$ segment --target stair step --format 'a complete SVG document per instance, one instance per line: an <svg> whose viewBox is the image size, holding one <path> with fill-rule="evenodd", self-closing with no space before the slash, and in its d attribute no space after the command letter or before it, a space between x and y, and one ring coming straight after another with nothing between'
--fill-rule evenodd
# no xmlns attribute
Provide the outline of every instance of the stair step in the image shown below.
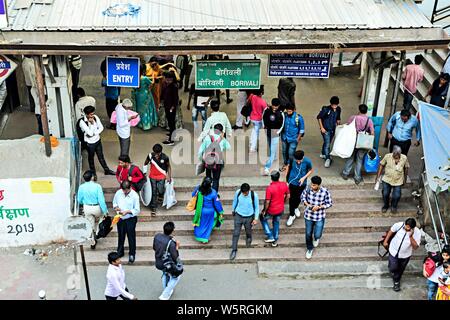
<svg viewBox="0 0 450 320"><path fill-rule="evenodd" d="M441 61L441 66L443 66L444 62L447 57L449 53L449 50L447 49L433 49L433 51L436 55Z"/></svg>
<svg viewBox="0 0 450 320"><path fill-rule="evenodd" d="M350 205L343 203L336 204L327 210L328 217L350 218L357 217L389 217L393 215L389 212L383 213L381 212L382 202L377 203L355 203ZM140 222L164 221L173 220L181 221L192 220L193 216L193 213L187 211L184 206L175 206L168 210L164 208L159 208L156 216L152 217L149 208L141 206L141 212L138 218ZM405 217L414 216L417 211L417 207L413 204L409 202L405 203L401 202L398 208L398 212L394 215L397 217ZM232 220L232 205L224 205L224 220ZM285 214L282 219L287 219L287 214L289 211L289 205L285 205ZM303 206L300 206L300 210L303 214Z"/></svg>
<svg viewBox="0 0 450 320"><path fill-rule="evenodd" d="M306 279L327 278L365 276L390 275L386 261L340 261L327 264L322 262L313 261L301 262L258 261L257 266L258 277L285 277L299 279ZM422 269L422 262L417 260L412 260L407 266L404 274L415 274L420 273Z"/></svg>
<svg viewBox="0 0 450 320"><path fill-rule="evenodd" d="M340 202L358 202L381 201L382 197L381 195L381 191L377 191L372 189L368 189L364 190L352 190L350 193L349 190L336 190L330 191L333 202L337 203ZM191 192L176 192L176 198L179 206L185 206L190 201L192 197ZM235 191L220 191L220 199L223 204L232 204L235 193ZM408 188L402 190L402 198L404 201L408 201L412 199L411 194L412 190ZM260 201L260 204L263 204L265 197L265 192L261 191L255 191ZM110 193L105 194L105 199L107 203L111 203L113 199L114 195Z"/></svg>
<svg viewBox="0 0 450 320"><path fill-rule="evenodd" d="M376 217L370 218L327 218L325 225L326 232L334 233L351 232L384 232L395 223L405 220L403 217L388 217L384 218ZM136 226L136 235L143 237L152 236L163 231L164 221L157 221L153 222L139 222ZM301 234L305 232L304 219L298 218L291 227L287 227L283 220L280 224L280 234L286 233L290 234L294 233ZM174 221L176 229L176 235L193 235L193 227L191 221ZM234 228L233 221L229 220L225 220L220 230L212 231L221 234L231 234ZM263 232L260 222L254 226L253 231L256 234L262 234ZM112 237L118 235L115 227L111 233Z"/></svg>
<svg viewBox="0 0 450 320"><path fill-rule="evenodd" d="M320 243L320 247L339 246L365 246L376 245L381 238L380 233L324 233ZM202 244L195 240L194 235L186 236L176 236L176 239L180 241L181 251L188 249L230 249L232 242L232 235L230 234L225 236L218 233L213 233L211 240L208 244ZM282 234L278 242L279 247L305 247L305 243L304 234ZM117 238L111 237L104 239L100 239L95 250L103 250L114 251L117 247ZM153 241L153 236L149 237L137 237L136 241L138 250L147 250L152 249ZM260 234L253 237L252 248L261 248L271 246L263 242L264 236ZM242 228L240 239L238 245L239 248L245 248L245 232Z"/></svg>
<svg viewBox="0 0 450 320"><path fill-rule="evenodd" d="M180 256L184 264L188 265L197 264L216 264L239 263L255 263L259 261L307 261L305 257L305 248L295 247L280 247L274 248L245 248L239 249L235 260L230 262L229 257L230 251L221 249L190 249L180 250ZM360 247L320 247L315 250L312 261L327 261L328 263L338 261L379 261L380 259L377 253L377 246L362 246ZM108 264L107 257L108 251L85 251L86 262L88 266L102 265L104 266ZM154 250L142 250L137 252L134 265L154 265ZM423 250L416 250L413 255L412 260L423 259L424 254ZM124 264L127 264L127 255L123 259Z"/></svg>

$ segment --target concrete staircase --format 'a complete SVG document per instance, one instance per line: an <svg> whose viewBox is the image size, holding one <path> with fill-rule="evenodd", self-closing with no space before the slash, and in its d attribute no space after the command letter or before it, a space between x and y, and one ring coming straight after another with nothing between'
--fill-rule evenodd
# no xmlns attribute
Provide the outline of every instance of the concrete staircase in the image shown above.
<svg viewBox="0 0 450 320"><path fill-rule="evenodd" d="M433 82L439 75L443 67L445 61L450 51L450 50L446 49L432 49L424 52L420 52L408 53L405 57L413 62L415 55L421 53L425 58L421 65L425 71L424 76L424 80L420 83L419 83L417 92L415 96L421 100L425 101L425 97L429 89ZM393 67L391 74L391 80L395 81L396 75L396 71ZM413 105L416 110L418 110L418 106L416 101L413 101ZM402 99L399 99L398 105L402 105L403 101ZM400 89L403 94L404 88L400 85Z"/></svg>
<svg viewBox="0 0 450 320"><path fill-rule="evenodd" d="M305 256L304 223L303 218L297 219L291 227L286 227L287 213L281 220L279 246L275 248L267 246L263 241L265 237L260 224L254 227L252 248L245 248L245 232L242 230L237 257L232 263L229 259L233 228L233 222L231 212L231 204L234 191L246 179L261 198L264 199L264 190L269 181L269 177L253 177L249 179L228 177L223 179L220 193L225 211L225 221L220 230L213 231L211 241L207 244L198 243L193 237L192 214L184 210L194 186L200 179L175 179L178 204L171 209L159 208L157 217L151 217L149 209L144 206L138 218L137 231L137 251L135 265L154 265L153 236L162 231L162 226L167 221L173 221L176 227L175 236L181 243L180 254L185 265L212 264L277 262L295 261L300 273L303 265L308 270L310 262L319 263L326 261L344 264L357 261L361 270L361 264L369 266L380 262L377 252L377 243L385 231L394 223L416 216L416 208L411 195L411 184L402 190L402 197L397 214L381 213L382 202L381 191L373 191L373 183L366 182L364 186L356 186L351 180L324 178L324 185L330 189L334 204L328 211L324 234L319 247L315 250L312 261L306 261ZM115 228L106 239L99 240L96 250L86 249L85 253L88 266L107 265L107 254L117 248L117 233ZM108 207L112 207L112 197L118 186L114 177L100 177L104 189ZM422 259L424 250L417 250L413 259ZM123 263L127 263L127 247ZM347 273L351 273L355 269L350 268ZM417 273L419 268L413 268ZM369 176L366 181L372 180Z"/></svg>

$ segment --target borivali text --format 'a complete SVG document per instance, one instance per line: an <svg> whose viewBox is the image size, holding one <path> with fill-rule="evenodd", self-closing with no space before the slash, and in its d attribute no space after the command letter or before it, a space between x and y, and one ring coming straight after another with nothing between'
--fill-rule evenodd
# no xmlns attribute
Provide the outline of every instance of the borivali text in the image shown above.
<svg viewBox="0 0 450 320"><path fill-rule="evenodd" d="M179 306L177 311L177 315L202 316L206 318L211 317L218 314L221 315L272 315L273 312L272 305L256 305L248 304L250 305L240 304L232 304L220 305L220 307L196 306L191 306L187 304L183 306Z"/></svg>

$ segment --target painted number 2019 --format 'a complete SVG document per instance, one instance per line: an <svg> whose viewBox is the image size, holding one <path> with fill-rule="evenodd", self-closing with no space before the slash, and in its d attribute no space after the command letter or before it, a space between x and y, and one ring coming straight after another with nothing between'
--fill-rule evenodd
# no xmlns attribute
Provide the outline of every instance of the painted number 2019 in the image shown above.
<svg viewBox="0 0 450 320"><path fill-rule="evenodd" d="M17 237L20 233L25 232L29 233L34 232L34 226L32 223L28 223L30 224L16 225L15 226L9 225L7 226L9 235L10 234L15 234Z"/></svg>

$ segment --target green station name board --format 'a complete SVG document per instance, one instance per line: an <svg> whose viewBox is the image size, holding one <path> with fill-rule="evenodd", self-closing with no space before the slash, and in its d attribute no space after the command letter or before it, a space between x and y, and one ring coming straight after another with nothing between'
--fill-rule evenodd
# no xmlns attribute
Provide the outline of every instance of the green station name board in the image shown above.
<svg viewBox="0 0 450 320"><path fill-rule="evenodd" d="M260 74L261 60L254 60L227 60L215 61L217 60L199 61L196 62L196 89L260 89Z"/></svg>

